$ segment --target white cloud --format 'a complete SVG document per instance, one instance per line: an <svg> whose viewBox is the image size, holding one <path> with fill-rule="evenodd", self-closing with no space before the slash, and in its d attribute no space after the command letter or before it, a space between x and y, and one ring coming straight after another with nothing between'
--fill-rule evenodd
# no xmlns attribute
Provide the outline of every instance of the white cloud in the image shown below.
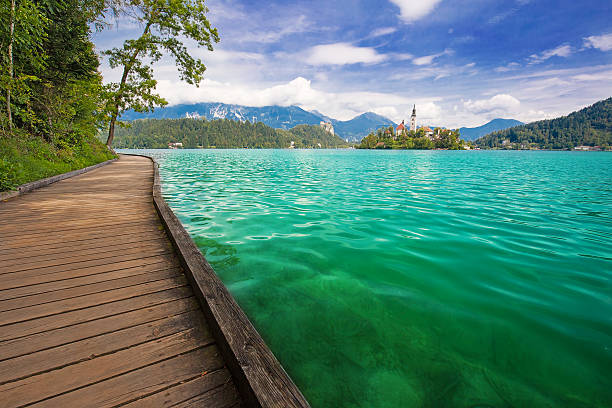
<svg viewBox="0 0 612 408"><path fill-rule="evenodd" d="M316 66L327 65L344 65L360 63L370 64L382 62L388 58L384 55L380 54L373 48L369 47L357 47L347 43L333 43L335 44L317 45L307 50L303 55L303 59L307 64Z"/></svg>
<svg viewBox="0 0 612 408"><path fill-rule="evenodd" d="M502 66L495 68L494 72L506 72L514 70L520 67L520 64L515 62L512 62L505 66Z"/></svg>
<svg viewBox="0 0 612 408"><path fill-rule="evenodd" d="M398 6L400 10L400 19L407 23L410 23L420 19L431 13L441 0L389 0L394 4Z"/></svg>
<svg viewBox="0 0 612 408"><path fill-rule="evenodd" d="M511 95L505 94L499 94L487 99L471 101L473 100L464 101L463 103L466 110L472 113L479 114L496 113L511 113L516 112L520 105L520 101Z"/></svg>
<svg viewBox="0 0 612 408"><path fill-rule="evenodd" d="M430 65L435 59L445 55L449 55L452 54L452 50L447 49L443 51L443 52L435 54L420 57L416 58L412 61L413 63L414 64L419 66L426 65Z"/></svg>
<svg viewBox="0 0 612 408"><path fill-rule="evenodd" d="M608 51L612 50L612 33L608 33L610 34L605 34L597 36L591 36L584 38L584 46L588 48L596 48L602 51Z"/></svg>
<svg viewBox="0 0 612 408"><path fill-rule="evenodd" d="M313 88L310 80L302 77L298 77L288 82L259 88L242 83L219 82L205 79L200 86L196 88L184 83L166 79L158 81L157 91L167 99L171 105L182 103L213 102L218 102L251 106L263 106L274 105L285 106L296 105L308 110L317 110L328 116L342 120L348 120L359 114L370 111L378 113L398 122L409 117L412 107L416 103L420 122L435 124L443 120L442 109L436 104L436 98L409 98L389 93L370 92L366 91L350 92L328 92Z"/></svg>
<svg viewBox="0 0 612 408"><path fill-rule="evenodd" d="M572 46L566 45L562 45L555 48L544 51L539 54L534 54L530 56L530 64L536 64L541 63L550 58L554 56L563 57L569 57L573 52Z"/></svg>
<svg viewBox="0 0 612 408"><path fill-rule="evenodd" d="M388 27L386 28L380 28L373 31L369 36L369 38L373 38L388 35L393 33L397 31L397 29L392 27Z"/></svg>

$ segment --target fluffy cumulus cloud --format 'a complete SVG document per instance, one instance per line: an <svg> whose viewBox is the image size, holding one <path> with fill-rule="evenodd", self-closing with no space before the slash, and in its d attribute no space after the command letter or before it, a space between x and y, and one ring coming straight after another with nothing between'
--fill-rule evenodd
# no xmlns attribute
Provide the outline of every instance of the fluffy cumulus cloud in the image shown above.
<svg viewBox="0 0 612 408"><path fill-rule="evenodd" d="M584 38L584 46L588 48L594 48L598 49L602 51L608 51L612 50L612 32L607 34L603 34L598 36L591 36Z"/></svg>
<svg viewBox="0 0 612 408"><path fill-rule="evenodd" d="M410 23L420 19L431 13L434 9L442 0L389 0L394 4L398 6L400 10L400 19L406 23Z"/></svg>
<svg viewBox="0 0 612 408"><path fill-rule="evenodd" d="M319 45L309 48L303 55L303 59L305 63L316 66L325 65L345 65L361 63L370 64L383 62L386 58L386 56L378 53L374 48L366 47L359 47L346 43L334 43L332 44Z"/></svg>
<svg viewBox="0 0 612 408"><path fill-rule="evenodd" d="M288 82L264 87L253 87L244 83L217 82L206 78L198 89L184 83L178 83L172 80L159 80L157 88L158 92L166 97L171 104L206 102L218 102L251 106L263 106L274 105L285 106L296 105L308 110L317 110L329 116L342 120L348 120L361 113L371 111L385 116L397 122L409 117L413 104L417 105L419 119L425 123L439 123L442 118L443 111L436 103L435 98L410 98L389 93L371 92L327 92L313 87L311 81L302 77L298 77Z"/></svg>
<svg viewBox="0 0 612 408"><path fill-rule="evenodd" d="M530 64L536 64L541 63L555 56L560 57L569 57L573 52L572 46L567 45L562 45L555 48L544 51L539 54L534 54L530 56Z"/></svg>
<svg viewBox="0 0 612 408"><path fill-rule="evenodd" d="M509 114L517 112L517 111L520 106L520 101L511 95L505 94L498 94L488 99L463 101L464 108L469 112L476 114Z"/></svg>

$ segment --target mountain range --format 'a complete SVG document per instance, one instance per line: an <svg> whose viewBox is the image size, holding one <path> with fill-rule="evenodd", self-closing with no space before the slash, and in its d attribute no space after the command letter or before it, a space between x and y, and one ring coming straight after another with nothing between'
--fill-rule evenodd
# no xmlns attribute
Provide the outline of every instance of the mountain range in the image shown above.
<svg viewBox="0 0 612 408"><path fill-rule="evenodd" d="M337 135L350 141L358 141L371 132L383 126L396 125L392 120L371 112L361 114L350 120L342 121L331 118L316 111L307 111L297 106L282 107L278 106L251 107L239 105L218 103L197 103L195 104L183 104L159 108L152 112L146 113L140 113L132 111L128 111L123 114L122 119L128 121L147 118L158 119L197 118L202 117L208 120L221 119L227 119L239 121L261 122L270 127L282 129L290 129L300 124L319 125L321 121L331 122Z"/></svg>
<svg viewBox="0 0 612 408"><path fill-rule="evenodd" d="M226 119L238 121L261 122L270 127L287 130L301 124L312 125L319 125L321 121L331 122L337 135L342 138L351 142L358 142L364 137L380 128L398 124L385 117L372 112L364 113L346 121L341 121L327 116L317 111L308 111L296 106L275 106L253 107L233 104L215 103L196 103L194 104L182 104L159 108L147 113L140 113L133 111L128 111L123 114L122 120L130 121L138 119L167 119L190 118L206 118L207 120ZM480 127L470 128L460 128L461 137L465 140L474 140L491 132L506 129L513 126L521 125L524 123L511 119L495 119Z"/></svg>
<svg viewBox="0 0 612 408"><path fill-rule="evenodd" d="M524 123L517 120L511 119L505 119L497 118L499 119L494 119L487 123L483 125L476 127L471 128L463 127L459 128L461 139L468 141L473 141L492 132L503 130L516 126L524 125Z"/></svg>

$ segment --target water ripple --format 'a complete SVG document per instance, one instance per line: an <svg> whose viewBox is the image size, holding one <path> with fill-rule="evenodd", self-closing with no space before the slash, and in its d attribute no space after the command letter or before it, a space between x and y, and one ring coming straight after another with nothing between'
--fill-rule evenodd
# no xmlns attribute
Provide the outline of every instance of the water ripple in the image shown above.
<svg viewBox="0 0 612 408"><path fill-rule="evenodd" d="M612 399L609 377L612 361L612 155L563 152L460 152L298 151L209 150L203 151L146 151L160 160L164 195L213 266L314 407L479 406L607 406Z"/></svg>

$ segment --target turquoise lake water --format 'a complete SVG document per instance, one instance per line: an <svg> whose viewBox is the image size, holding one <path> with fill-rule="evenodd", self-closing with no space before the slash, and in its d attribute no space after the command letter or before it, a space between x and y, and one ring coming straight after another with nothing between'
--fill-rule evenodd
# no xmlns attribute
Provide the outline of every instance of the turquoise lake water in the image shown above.
<svg viewBox="0 0 612 408"><path fill-rule="evenodd" d="M313 407L583 407L612 405L612 154L568 152L283 150L146 150L160 162L164 196L229 289Z"/></svg>

